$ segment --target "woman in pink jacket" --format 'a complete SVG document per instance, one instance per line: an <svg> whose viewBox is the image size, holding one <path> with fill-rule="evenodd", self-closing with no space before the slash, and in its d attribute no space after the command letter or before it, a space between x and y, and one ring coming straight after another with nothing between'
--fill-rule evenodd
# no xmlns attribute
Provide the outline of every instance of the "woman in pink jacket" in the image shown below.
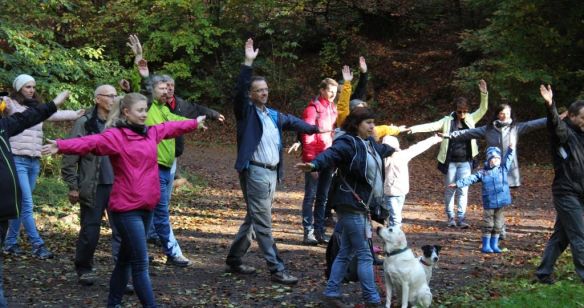
<svg viewBox="0 0 584 308"><path fill-rule="evenodd" d="M148 127L144 125L147 115L147 97L137 93L130 93L125 96L110 114L106 127L113 127L99 134L64 140L51 141L43 147L43 154L51 154L60 153L82 155L90 153L101 156L109 155L115 177L109 202L111 217L122 238L119 256L110 279L110 288L107 307L114 307L120 304L131 272L136 294L144 307L156 307L148 270L148 258L145 228L150 224L153 209L160 199L160 190L157 157L157 144L164 139L174 138L197 128L206 128L203 124L205 117L201 116L194 120L170 122Z"/></svg>
<svg viewBox="0 0 584 308"><path fill-rule="evenodd" d="M24 254L18 245L18 237L21 223L23 225L32 247L32 255L40 259L48 259L53 257L53 253L47 249L37 230L33 214L33 193L40 170L41 147L43 142L43 121L28 128L18 135L10 137L9 141L22 193L22 205L20 216L9 221L9 226L4 244L4 252L17 256ZM22 74L15 78L13 85L14 92L6 102L6 107L2 114L8 116L23 112L42 103L36 92L36 82L30 75ZM84 114L83 110L78 111L62 110L53 114L47 121L59 121L76 120Z"/></svg>

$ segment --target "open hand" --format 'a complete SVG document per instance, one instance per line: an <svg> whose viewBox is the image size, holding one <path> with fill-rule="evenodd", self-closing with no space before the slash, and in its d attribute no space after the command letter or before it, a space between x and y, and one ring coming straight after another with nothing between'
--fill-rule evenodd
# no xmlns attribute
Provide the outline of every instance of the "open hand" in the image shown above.
<svg viewBox="0 0 584 308"><path fill-rule="evenodd" d="M57 107L61 106L68 98L70 96L70 92L68 91L64 91L60 93L53 99L53 101Z"/></svg>
<svg viewBox="0 0 584 308"><path fill-rule="evenodd" d="M246 41L245 46L245 64L247 65L251 65L257 56L259 52L259 48L254 50L253 41L254 40L250 38Z"/></svg>
<svg viewBox="0 0 584 308"><path fill-rule="evenodd" d="M488 93L487 86L487 85L486 81L481 79L479 82L479 88L481 93Z"/></svg>
<svg viewBox="0 0 584 308"><path fill-rule="evenodd" d="M135 57L135 64L138 64L139 61L143 59L143 51L142 46L139 39L136 34L131 34L128 39L129 41L127 44L131 49Z"/></svg>
<svg viewBox="0 0 584 308"><path fill-rule="evenodd" d="M80 109L76 111L77 117L78 118L82 117L85 113L85 110L84 109Z"/></svg>
<svg viewBox="0 0 584 308"><path fill-rule="evenodd" d="M351 71L349 66L345 65L344 65L342 69L342 73L343 79L345 82L349 82L352 81L353 77L353 75L352 71Z"/></svg>
<svg viewBox="0 0 584 308"><path fill-rule="evenodd" d="M47 139L47 144L46 144L41 147L41 153L44 155L52 155L58 153L58 147L56 141L54 140Z"/></svg>
<svg viewBox="0 0 584 308"><path fill-rule="evenodd" d="M367 71L367 65L364 57L362 56L360 56L359 59L359 68L361 73L366 73Z"/></svg>
<svg viewBox="0 0 584 308"><path fill-rule="evenodd" d="M408 132L412 130L411 129L406 127L405 125L400 125L402 126L398 126L399 131L400 133L404 132Z"/></svg>
<svg viewBox="0 0 584 308"><path fill-rule="evenodd" d="M541 86L540 84L540 92L545 101L547 106L551 106L553 102L553 93L550 85L547 86L547 87L542 84Z"/></svg>
<svg viewBox="0 0 584 308"><path fill-rule="evenodd" d="M294 166L297 168L305 172L311 172L313 168L314 165L310 163L298 163Z"/></svg>
<svg viewBox="0 0 584 308"><path fill-rule="evenodd" d="M224 115L220 114L219 114L217 118L217 122L218 121L222 123L224 123L225 119Z"/></svg>
<svg viewBox="0 0 584 308"><path fill-rule="evenodd" d="M129 81L125 79L121 79L118 84L119 84L120 88L126 93L130 93L131 91L131 86Z"/></svg>
<svg viewBox="0 0 584 308"><path fill-rule="evenodd" d="M207 130L207 125L206 127L205 122L206 116L203 115L196 118L197 124L197 129Z"/></svg>

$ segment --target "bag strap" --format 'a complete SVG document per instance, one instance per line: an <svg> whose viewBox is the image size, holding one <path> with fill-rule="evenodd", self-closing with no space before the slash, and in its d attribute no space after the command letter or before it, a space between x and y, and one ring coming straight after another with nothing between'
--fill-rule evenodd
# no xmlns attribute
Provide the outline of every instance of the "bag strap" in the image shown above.
<svg viewBox="0 0 584 308"><path fill-rule="evenodd" d="M352 194L359 204L361 204L364 208L370 220L370 212L369 205L372 199L372 195L374 195L371 193L367 202L366 204L363 200L348 183L343 175L339 174L340 177L344 184L348 187Z"/></svg>

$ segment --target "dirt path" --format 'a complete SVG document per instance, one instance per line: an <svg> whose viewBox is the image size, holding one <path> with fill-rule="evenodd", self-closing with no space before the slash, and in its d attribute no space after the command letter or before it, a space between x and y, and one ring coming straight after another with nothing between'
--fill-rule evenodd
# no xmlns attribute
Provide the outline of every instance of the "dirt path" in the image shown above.
<svg viewBox="0 0 584 308"><path fill-rule="evenodd" d="M232 276L223 272L225 255L245 213L236 173L233 167L235 152L234 146L205 146L190 144L182 163L186 171L198 174L208 182L208 187L197 193L195 198L187 200L180 194L174 197L172 222L183 251L194 263L192 267L182 269L166 266L163 254L155 247L149 246L155 260L151 267L151 274L157 300L162 306L173 307L207 306L212 307L259 307L290 306L309 307L318 306L318 296L326 285L323 276L325 247L303 247L300 219L300 206L303 195L303 175L291 168L297 157L286 156L286 177L277 194L274 204L274 234L282 257L292 273L300 278L299 285L291 288L272 284L264 262L255 243L245 261L258 268L259 274L249 277ZM514 192L515 204L508 212L507 219L509 238L501 244L510 251L501 255L484 255L479 252L481 210L479 186L473 187L470 193L468 220L472 227L466 230L446 228L442 203L442 177L435 168L434 153L431 151L411 164L412 190L406 201L404 227L410 245L417 255L421 253L420 247L425 244L439 244L443 246L439 268L435 270L431 284L435 304L444 302L445 296L473 283L484 283L493 278L511 275L515 269L534 268L526 261L540 254L553 222L554 213L550 205L551 197L549 191L553 170L538 166L523 165L524 186ZM100 281L92 287L82 287L77 284L72 262L76 237L75 228L57 231L43 230L47 244L58 254L56 260L40 261L29 257L4 259L5 291L11 306L63 307L68 306L103 307L107 296L109 275L112 268L109 244L109 231L104 227L96 258L96 266ZM359 284L350 284L343 288L348 302L358 303L360 298ZM124 299L128 306L139 306L136 296L128 296Z"/></svg>

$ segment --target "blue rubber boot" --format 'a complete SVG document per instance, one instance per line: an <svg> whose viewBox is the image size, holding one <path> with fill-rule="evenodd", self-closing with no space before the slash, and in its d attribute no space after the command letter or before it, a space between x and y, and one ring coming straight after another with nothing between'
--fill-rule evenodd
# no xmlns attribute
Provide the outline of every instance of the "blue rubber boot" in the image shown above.
<svg viewBox="0 0 584 308"><path fill-rule="evenodd" d="M492 251L490 244L491 238L490 236L483 236L482 239L482 247L481 252L484 253L493 253L493 249Z"/></svg>
<svg viewBox="0 0 584 308"><path fill-rule="evenodd" d="M502 252L500 248L498 246L499 239L499 235L498 234L496 235L492 235L490 240L490 244L491 248L494 253L500 253Z"/></svg>

